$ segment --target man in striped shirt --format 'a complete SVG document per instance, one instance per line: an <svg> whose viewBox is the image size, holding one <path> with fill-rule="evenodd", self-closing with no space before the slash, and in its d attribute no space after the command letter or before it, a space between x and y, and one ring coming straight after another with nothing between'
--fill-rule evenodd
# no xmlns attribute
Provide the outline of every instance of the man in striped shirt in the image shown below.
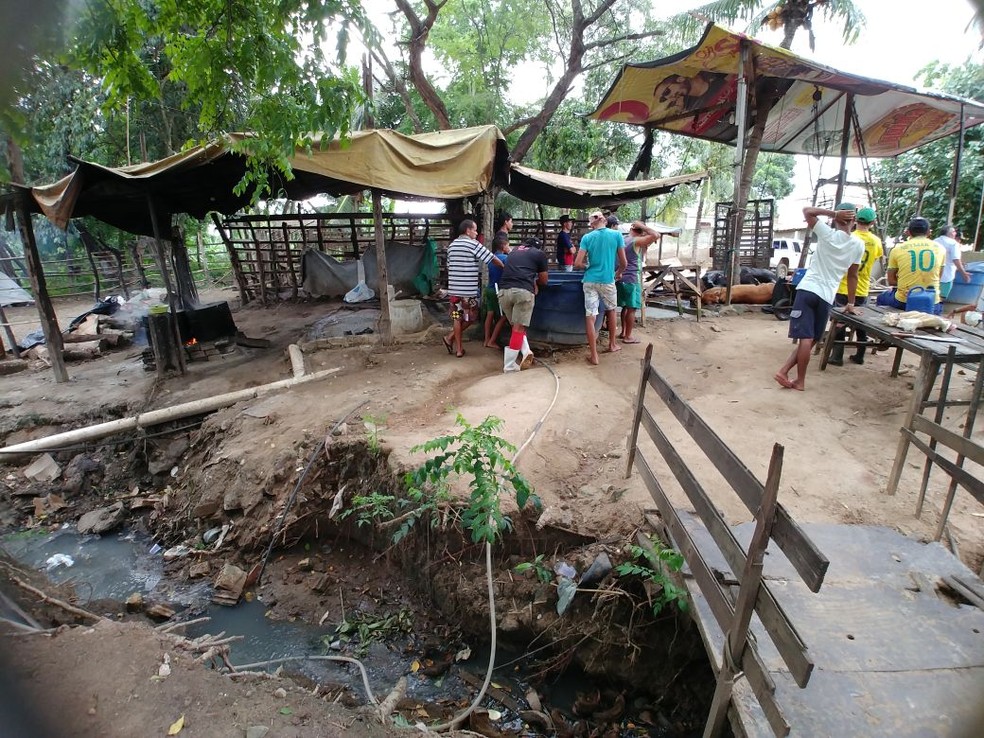
<svg viewBox="0 0 984 738"><path fill-rule="evenodd" d="M448 353L454 352L459 359L465 354L462 344L462 335L465 330L478 320L479 312L479 300L481 292L480 273L481 264L494 264L502 269L503 262L477 241L478 228L475 220L465 219L459 224L459 236L448 245L447 252L448 290L453 331L442 339Z"/></svg>

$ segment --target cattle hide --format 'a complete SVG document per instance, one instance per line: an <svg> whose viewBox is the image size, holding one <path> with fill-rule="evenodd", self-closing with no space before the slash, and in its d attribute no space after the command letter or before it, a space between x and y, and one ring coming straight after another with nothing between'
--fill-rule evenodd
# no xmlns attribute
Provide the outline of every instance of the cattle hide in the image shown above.
<svg viewBox="0 0 984 738"><path fill-rule="evenodd" d="M704 274L701 278L704 290L716 287L727 286L727 281L726 276L724 271L716 270L710 270Z"/></svg>
<svg viewBox="0 0 984 738"><path fill-rule="evenodd" d="M732 304L752 304L761 305L770 303L774 287L771 283L756 285L736 285L732 287ZM726 302L727 287L716 287L703 292L701 296L703 304L720 304Z"/></svg>

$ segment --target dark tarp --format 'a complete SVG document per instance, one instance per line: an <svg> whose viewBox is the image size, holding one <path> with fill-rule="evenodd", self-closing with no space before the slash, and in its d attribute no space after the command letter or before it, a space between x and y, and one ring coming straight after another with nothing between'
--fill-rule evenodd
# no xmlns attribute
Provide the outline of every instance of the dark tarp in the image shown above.
<svg viewBox="0 0 984 738"><path fill-rule="evenodd" d="M741 43L748 46L756 97L762 95L767 85L778 85L780 97L771 111L760 150L793 154L840 155L846 97L852 94L865 150L861 151L852 135L848 156L891 157L959 131L962 112L966 128L984 123L984 103L845 73L709 23L701 41L692 48L661 60L625 66L590 117L601 120L641 125L732 145L736 140L735 114Z"/></svg>
<svg viewBox="0 0 984 738"><path fill-rule="evenodd" d="M569 208L606 206L664 193L685 182L697 182L704 174L684 175L666 180L628 181L596 181L551 174L510 164L504 138L495 126L480 127L407 136L393 131L375 130L354 133L344 145L335 140L320 150L299 149L291 163L295 177L287 182L279 173L270 172L273 192L300 201L321 193L337 196L373 189L398 199L453 199L478 195L493 185L502 186L521 199ZM62 229L74 217L90 216L131 233L153 235L148 200L152 196L162 229L168 228L168 215L183 212L200 219L212 211L230 215L250 205L250 192L238 196L232 192L246 171L246 158L231 147L246 140L242 133L230 136L155 162L115 168L78 160L76 170L54 184L29 188L33 212L41 212Z"/></svg>

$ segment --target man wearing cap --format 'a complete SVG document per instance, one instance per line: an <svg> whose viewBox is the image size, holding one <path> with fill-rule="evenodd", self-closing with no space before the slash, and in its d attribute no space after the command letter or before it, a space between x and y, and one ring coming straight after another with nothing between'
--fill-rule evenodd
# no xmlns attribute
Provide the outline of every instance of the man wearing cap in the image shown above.
<svg viewBox="0 0 984 738"><path fill-rule="evenodd" d="M875 211L870 206L858 210L854 235L861 239L864 245L864 253L857 274L856 289L852 295L846 274L842 280L835 298L835 306L845 307L845 313L860 314L856 308L866 304L869 292L873 265L884 257L881 239L870 231L876 219ZM832 348L828 363L838 366L843 364L844 345L838 342L845 340L846 327L840 325L835 335L835 343ZM852 362L859 365L864 363L866 332L858 330L856 334L859 344L854 355L850 357Z"/></svg>
<svg viewBox="0 0 984 738"><path fill-rule="evenodd" d="M846 271L849 294L853 296L856 292L858 272L864 251L864 243L851 232L857 215L855 205L846 202L838 204L834 210L811 207L803 208L808 228L812 229L817 238L816 254L806 274L797 286L790 322L789 337L797 341L796 346L774 377L783 388L805 390L805 377L813 345L823 335L838 286ZM819 216L832 217L832 226L818 220ZM789 372L795 365L797 372L795 380L789 378Z"/></svg>
<svg viewBox="0 0 984 738"><path fill-rule="evenodd" d="M557 236L556 256L557 260L558 268L568 272L573 271L573 267L576 250L573 245L571 235L573 224L573 220L569 214L562 214L559 219L561 229Z"/></svg>
<svg viewBox="0 0 984 738"><path fill-rule="evenodd" d="M579 269L585 268L582 284L584 293L586 334L590 353L587 361L593 365L599 364L596 341L595 320L603 303L609 334L609 352L619 351L621 347L616 344L616 316L617 296L615 282L621 276L627 265L622 236L618 231L606 227L606 217L598 210L589 215L589 225L592 230L581 238L574 266Z"/></svg>
<svg viewBox="0 0 984 738"><path fill-rule="evenodd" d="M510 253L499 282L499 304L512 329L509 345L504 349L504 373L528 368L534 358L527 339L526 332L531 320L537 288L548 283L548 259L541 249L541 242L535 238L528 238L519 248Z"/></svg>
<svg viewBox="0 0 984 738"><path fill-rule="evenodd" d="M951 291L957 272L959 272L964 282L970 282L971 274L965 269L961 259L960 243L955 239L956 229L948 223L941 230L935 242L944 248L946 254L946 258L940 282L940 295L942 299L946 299Z"/></svg>
<svg viewBox="0 0 984 738"><path fill-rule="evenodd" d="M905 241L896 245L888 256L887 283L896 289L879 294L878 304L905 310L909 291L917 287L935 291L935 301L934 314L942 314L942 307L940 289L940 279L946 258L946 251L942 246L929 239L930 223L926 218L917 216L911 219L907 229L910 237Z"/></svg>

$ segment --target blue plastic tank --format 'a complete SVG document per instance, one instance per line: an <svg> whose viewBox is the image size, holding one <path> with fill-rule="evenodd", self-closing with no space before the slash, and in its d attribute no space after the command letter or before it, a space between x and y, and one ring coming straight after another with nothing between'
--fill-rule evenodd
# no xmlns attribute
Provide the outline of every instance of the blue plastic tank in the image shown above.
<svg viewBox="0 0 984 738"><path fill-rule="evenodd" d="M907 294L906 311L919 311L931 314L934 313L936 302L936 291L932 288L914 287L909 289Z"/></svg>
<svg viewBox="0 0 984 738"><path fill-rule="evenodd" d="M947 302L963 304L978 305L984 291L984 262L973 262L965 266L971 277L969 282L964 282L959 273L955 275L952 288L946 298Z"/></svg>
<svg viewBox="0 0 984 738"><path fill-rule="evenodd" d="M584 298L582 286L583 272L576 271L572 272L550 270L548 274L548 285L540 287L535 300L533 313L527 335L531 341L564 345L586 345ZM603 313L596 318L596 328L602 324L604 317Z"/></svg>
<svg viewBox="0 0 984 738"><path fill-rule="evenodd" d="M805 268L798 268L794 270L791 282L793 286L798 285L805 275L808 270Z"/></svg>

